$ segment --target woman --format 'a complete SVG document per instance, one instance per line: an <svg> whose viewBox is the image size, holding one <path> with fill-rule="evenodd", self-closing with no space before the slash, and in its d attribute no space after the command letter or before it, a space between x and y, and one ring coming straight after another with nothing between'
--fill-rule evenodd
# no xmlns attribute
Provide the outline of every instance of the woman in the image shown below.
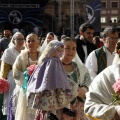
<svg viewBox="0 0 120 120"><path fill-rule="evenodd" d="M88 72L88 71L84 65L84 63L83 65L78 57L77 58L76 52L76 42L72 39L69 37L65 37L67 38L62 39L62 41L64 45L64 51L63 55L61 59L62 62L67 75L68 79L70 79L74 81L78 84L79 88L79 95L72 101L70 105L70 109L76 113L76 117L74 117L74 120L86 120L86 118L84 114L84 108L85 94L88 90L88 88L91 82L90 76ZM75 61L72 59L76 58L78 59L75 59Z"/></svg>
<svg viewBox="0 0 120 120"><path fill-rule="evenodd" d="M13 120L15 114L15 120L33 120L34 118L35 110L30 110L32 109L27 108L26 97L26 95L22 87L23 85L24 87L24 83L25 77L23 74L24 72L27 68L28 67L33 64L37 64L38 59L40 55L39 49L40 43L38 42L40 42L37 35L35 34L29 34L26 38L25 48L26 46L25 50L23 50L17 58L13 66L13 75L15 80L16 86L16 87L13 93L12 99L10 103L10 108L13 108L9 110L11 111L10 112L9 119L11 120L11 119Z"/></svg>
<svg viewBox="0 0 120 120"><path fill-rule="evenodd" d="M94 43L96 47L99 48L103 46L103 44L100 40L100 37L98 36L94 36L92 41L93 45Z"/></svg>
<svg viewBox="0 0 120 120"><path fill-rule="evenodd" d="M89 90L87 94L86 95L85 108L84 110L87 116L90 120L120 120L120 105L118 101L117 100L120 97L117 97L117 93L120 93L115 91L113 85L117 82L119 82L120 78L120 41L118 41L115 48L115 57L113 61L113 65L110 66L105 69L99 74L97 75L91 84L89 88ZM117 84L116 89L118 90L120 89L119 84ZM116 101L115 99L116 98Z"/></svg>
<svg viewBox="0 0 120 120"><path fill-rule="evenodd" d="M75 97L78 95L76 90L73 94L73 90L71 90L69 83L66 79L67 79L67 76L60 59L61 56L63 51L63 46L62 42L56 40L52 40L54 41L49 42L46 48L41 55L39 59L39 64L31 76L28 83L28 88L27 90L29 95L28 100L30 100L29 105L34 108L46 111L50 111L62 108L67 104ZM77 86L75 83L76 86L75 86L77 89ZM62 98L62 102L61 100Z"/></svg>
<svg viewBox="0 0 120 120"><path fill-rule="evenodd" d="M43 44L42 43L41 52L43 52L49 42L53 40L58 40L56 36L53 32L49 32L46 36L46 37Z"/></svg>
<svg viewBox="0 0 120 120"><path fill-rule="evenodd" d="M4 116L2 117L5 117L7 119L8 110L8 106L10 101L10 98L15 87L15 83L13 79L13 77L12 66L15 61L16 57L20 54L21 51L24 47L23 48L24 44L24 37L22 33L18 32L16 32L13 36L11 40L11 42L9 46L10 47L6 49L3 54L1 58L1 66L0 77L1 77L8 80L10 87L8 91L6 91L8 92L4 94L3 102L0 103L3 103L2 112ZM1 120L4 118L0 118Z"/></svg>

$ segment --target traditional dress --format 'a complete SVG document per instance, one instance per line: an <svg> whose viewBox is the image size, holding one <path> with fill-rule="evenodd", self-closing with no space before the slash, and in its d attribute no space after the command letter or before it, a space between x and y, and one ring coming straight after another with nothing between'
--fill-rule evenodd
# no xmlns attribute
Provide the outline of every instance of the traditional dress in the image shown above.
<svg viewBox="0 0 120 120"><path fill-rule="evenodd" d="M112 65L113 60L115 55L114 54L114 53L111 54L104 46L91 52L87 58L86 62L85 66L86 64L87 69L88 69L92 80L103 70L107 67L111 65Z"/></svg>
<svg viewBox="0 0 120 120"><path fill-rule="evenodd" d="M27 107L27 105L26 94L25 94L23 89L22 86L24 82L25 77L23 73L24 73L24 72L27 68L29 66L32 64L36 64L38 62L36 61L32 61L29 57L28 52L27 50L23 50L22 52L21 50L21 53L17 58L14 64L13 69L13 73L16 85L16 87L13 93L12 98L10 102L10 108L9 113L10 111L8 118L10 120L33 120L34 118L34 117L36 110L32 110ZM38 58L40 54L41 53L38 53Z"/></svg>
<svg viewBox="0 0 120 120"><path fill-rule="evenodd" d="M110 105L112 102L112 98L114 93L115 93L112 87L115 82L120 78L120 62L119 64L115 64L108 67L104 70L96 77L92 83L89 88L89 92L86 94L85 111L86 114L90 120L120 120L120 117L118 117L114 119L115 114L116 112L115 107L114 105Z"/></svg>
<svg viewBox="0 0 120 120"><path fill-rule="evenodd" d="M28 103L29 107L38 109L46 111L51 111L59 109L64 107L73 100L73 98L77 96L78 94L77 90L78 87L74 82L70 81L70 83L67 79L67 76L63 67L61 60L55 56L54 55L54 53L58 47L62 47L63 45L63 43L58 41L59 40L54 40L50 42L49 43L46 48L43 52L39 60L40 62L40 63L30 78L28 84L27 92L28 94ZM77 88L75 89L71 89L74 87L75 87ZM58 56L60 53L59 51ZM51 56L52 54L53 56Z"/></svg>
<svg viewBox="0 0 120 120"><path fill-rule="evenodd" d="M11 96L13 91L15 87L15 83L13 77L12 66L15 60L19 53L19 52L16 51L14 47L14 46L10 48L9 48L4 51L4 53L1 58L2 61L0 75L1 77L8 80L10 87L8 91L4 94L3 99L2 98L0 102L2 105L2 111L3 115L7 115L8 113L8 108ZM4 119L2 118L0 117L0 119ZM2 94L1 95L2 97Z"/></svg>
<svg viewBox="0 0 120 120"><path fill-rule="evenodd" d="M42 64L37 67L31 77L30 77L27 90L29 95L28 99L28 103L29 107L43 110L48 111L50 111L62 108L64 107L73 100L73 98L77 96L78 95L77 88L77 84L76 86L71 82L69 83L73 84L71 85L76 87L73 92L73 88L72 91L68 81L67 80L67 76L64 69L61 61L60 60L60 59L53 57L48 57L43 60Z"/></svg>
<svg viewBox="0 0 120 120"><path fill-rule="evenodd" d="M73 62L74 70L71 72L67 72L68 79L70 79L75 82L76 82L78 86L84 89L86 89L87 86L88 88L91 82L90 76L87 69L86 68L83 64L79 64L79 68L75 62ZM70 109L74 111L76 114L76 118L75 116L74 120L86 120L86 117L84 113L84 101L85 101L84 99L79 97L78 95L71 103L70 105Z"/></svg>
<svg viewBox="0 0 120 120"><path fill-rule="evenodd" d="M4 94L3 106L2 111L3 111L3 115L7 115L8 113L8 108L11 96L13 91L15 87L15 83L13 77L12 66L16 59L19 54L19 51L18 53L14 47L11 48L9 48L5 50L3 55L1 59L3 62L9 64L4 68L3 67L2 65L1 68L1 73L2 71L1 76L2 76L6 78L7 78L8 82L10 86L9 90L5 93ZM8 69L10 68L10 70ZM6 69L4 70L2 69ZM9 73L8 71L9 70Z"/></svg>
<svg viewBox="0 0 120 120"><path fill-rule="evenodd" d="M59 47L63 46L64 45L60 42L56 40L50 41L46 48L43 52L39 60L40 60L39 65L35 70L29 80L28 87L27 92L28 90L28 105L33 108L36 108L40 110L44 110L42 112L38 112L43 116L43 119L39 119L42 120L45 118L46 120L48 119L47 116L49 112L53 112L53 110L56 110L64 107L74 99L78 94L78 86L74 81L70 80L68 82L67 76L63 67L62 63L59 58L50 55L54 55L55 50ZM40 117L39 116L38 114L36 118ZM47 111L45 115L44 111Z"/></svg>
<svg viewBox="0 0 120 120"><path fill-rule="evenodd" d="M74 70L71 72L66 72L68 79L69 80L73 81L86 92L89 90L85 88L88 88L91 82L90 76L87 69L83 63L82 63L78 57L78 55L76 55L74 60L77 62L72 62L73 66L74 66ZM84 113L84 102L86 100L78 96L69 104L65 106L70 109L74 112L75 112L76 115L75 116L73 119L74 120L87 120L87 118ZM57 110L57 115L59 119L59 120L63 120L63 113L62 111L64 110L60 109L62 110ZM74 89L76 89L75 87Z"/></svg>

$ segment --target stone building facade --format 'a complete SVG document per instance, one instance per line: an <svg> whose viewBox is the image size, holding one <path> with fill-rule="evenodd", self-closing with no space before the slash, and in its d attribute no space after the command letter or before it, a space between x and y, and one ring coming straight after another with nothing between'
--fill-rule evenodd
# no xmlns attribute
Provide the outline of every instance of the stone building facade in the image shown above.
<svg viewBox="0 0 120 120"><path fill-rule="evenodd" d="M71 0L49 0L48 4L45 6L44 13L44 17L45 23L43 27L47 29L48 31L52 31L56 33L66 34L67 32L69 35L70 26L71 22L70 21L71 11L70 13L71 5ZM86 1L84 0L74 0L74 28L75 32L78 32L79 27L82 23L86 21Z"/></svg>
<svg viewBox="0 0 120 120"><path fill-rule="evenodd" d="M108 26L112 26L116 27L119 31L120 33L120 0L101 0L102 5L101 16L101 26L102 30Z"/></svg>

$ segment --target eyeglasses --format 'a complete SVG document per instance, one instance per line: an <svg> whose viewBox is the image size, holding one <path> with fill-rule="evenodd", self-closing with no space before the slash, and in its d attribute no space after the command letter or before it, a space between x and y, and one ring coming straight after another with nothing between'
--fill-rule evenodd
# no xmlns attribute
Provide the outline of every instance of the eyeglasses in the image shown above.
<svg viewBox="0 0 120 120"><path fill-rule="evenodd" d="M109 37L106 38L112 41L118 41L120 39L117 37L115 38Z"/></svg>
<svg viewBox="0 0 120 120"><path fill-rule="evenodd" d="M24 41L24 38L18 38L15 40L20 41Z"/></svg>

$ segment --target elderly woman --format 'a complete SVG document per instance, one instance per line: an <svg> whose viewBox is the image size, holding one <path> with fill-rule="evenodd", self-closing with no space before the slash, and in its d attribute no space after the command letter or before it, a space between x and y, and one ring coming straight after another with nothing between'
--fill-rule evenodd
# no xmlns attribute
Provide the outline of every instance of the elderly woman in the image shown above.
<svg viewBox="0 0 120 120"><path fill-rule="evenodd" d="M3 116L4 114L3 118L0 118L1 120L3 119L7 119L7 116L4 116L8 114L8 107L10 100L10 98L15 87L15 83L13 79L13 77L12 66L15 61L16 57L20 54L21 51L24 47L24 37L22 33L18 32L16 32L13 36L10 43L9 48L6 49L3 54L1 58L1 66L0 77L1 77L8 80L8 81L10 85L10 87L8 91L4 95L3 105L2 110Z"/></svg>
<svg viewBox="0 0 120 120"><path fill-rule="evenodd" d="M24 86L25 77L23 73L24 73L24 72L27 68L28 67L33 64L37 64L38 59L40 55L39 47L40 45L38 37L36 34L32 34L32 33L30 34L26 37L25 50L23 50L17 58L13 66L13 75L15 80L16 86L15 90L14 90L12 98L10 104L10 113L8 118L11 120L14 120L14 116L15 118L15 120L33 120L34 119L35 111L36 110L32 110L27 107L26 99L26 95L22 87L23 86Z"/></svg>
<svg viewBox="0 0 120 120"><path fill-rule="evenodd" d="M80 60L76 53L76 46L77 48L75 40L74 40L69 37L65 37L67 38L63 38L62 41L64 45L64 51L63 55L61 59L62 62L67 75L68 79L70 79L77 83L77 84L79 87L79 94L70 104L70 109L76 113L76 116L72 119L75 120L86 120L86 118L84 114L84 103L86 96L85 98L85 94L88 90L88 88L91 82L90 76L87 69L84 65ZM63 120L62 118L61 120Z"/></svg>

